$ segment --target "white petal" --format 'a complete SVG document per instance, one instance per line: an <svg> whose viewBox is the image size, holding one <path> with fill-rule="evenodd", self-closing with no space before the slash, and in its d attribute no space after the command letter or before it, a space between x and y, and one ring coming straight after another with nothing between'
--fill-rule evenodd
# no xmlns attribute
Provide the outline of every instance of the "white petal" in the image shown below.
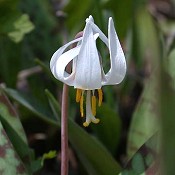
<svg viewBox="0 0 175 175"><path fill-rule="evenodd" d="M92 16L90 15L86 20L86 22L90 21L94 23L94 20Z"/></svg>
<svg viewBox="0 0 175 175"><path fill-rule="evenodd" d="M54 67L57 60L65 50L65 49L71 45L72 44L82 40L82 37L78 38L64 45L57 50L53 55L50 61L50 66L51 72L53 70L53 66Z"/></svg>
<svg viewBox="0 0 175 175"><path fill-rule="evenodd" d="M97 50L96 45L95 36L93 36L93 32L90 24L87 22L86 26L84 31L83 38L81 45L81 47L76 63L75 83L75 88L77 88L87 90L97 89L101 88L101 67Z"/></svg>
<svg viewBox="0 0 175 175"><path fill-rule="evenodd" d="M56 78L64 83L68 84L70 86L74 86L74 80L75 72L75 68L73 69L71 74L67 73L65 70L66 67L70 61L77 57L77 56L79 52L81 47L79 46L76 47L62 54L56 62L54 69L54 72L53 73Z"/></svg>
<svg viewBox="0 0 175 175"><path fill-rule="evenodd" d="M114 25L112 18L109 18L108 34L109 40L109 46L110 56L111 68L107 74L105 75L106 81L103 82L103 85L118 84L122 81L126 73L126 62L124 54L121 46L117 35L115 30Z"/></svg>
<svg viewBox="0 0 175 175"><path fill-rule="evenodd" d="M90 21L89 22L89 23L91 26L94 32L95 33L99 33L99 38L106 44L107 48L109 44L108 45L108 40L104 33L101 31L97 25Z"/></svg>

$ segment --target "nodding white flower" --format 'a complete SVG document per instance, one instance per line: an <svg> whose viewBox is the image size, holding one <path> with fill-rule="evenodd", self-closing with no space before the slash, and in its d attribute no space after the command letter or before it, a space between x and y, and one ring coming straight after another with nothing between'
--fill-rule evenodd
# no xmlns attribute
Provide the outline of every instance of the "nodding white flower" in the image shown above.
<svg viewBox="0 0 175 175"><path fill-rule="evenodd" d="M80 103L80 112L82 117L84 116L84 112L83 105L84 97L86 94L86 121L82 124L86 127L92 122L97 124L100 120L97 118L95 118L96 112L96 100L95 91L97 91L98 97L98 105L101 106L103 96L101 88L104 85L110 85L119 84L123 79L126 73L126 64L125 57L115 30L113 21L112 17L109 18L108 29L108 39L94 22L92 16L86 19L86 24L83 32L83 36L72 41L59 48L53 55L50 62L50 67L51 71L55 77L57 79L70 86L74 86L77 90L76 97L76 101ZM98 53L96 45L96 39L99 37L103 41L109 50L110 60L110 70L105 74L102 66L102 62L101 58ZM66 67L73 59L72 70L71 74L65 71ZM77 43L76 47L73 48L67 51L65 51L72 43Z"/></svg>

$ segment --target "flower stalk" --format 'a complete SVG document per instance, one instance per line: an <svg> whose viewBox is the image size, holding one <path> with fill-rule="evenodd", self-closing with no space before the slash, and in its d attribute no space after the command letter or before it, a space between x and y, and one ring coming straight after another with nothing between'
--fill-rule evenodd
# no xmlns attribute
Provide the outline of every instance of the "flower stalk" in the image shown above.
<svg viewBox="0 0 175 175"><path fill-rule="evenodd" d="M68 175L68 164L69 160L68 156L69 158L68 151L68 120L67 115L68 117L67 113L68 107L68 85L64 84L63 86L62 99L61 118L61 175Z"/></svg>
<svg viewBox="0 0 175 175"><path fill-rule="evenodd" d="M68 175L69 165L69 161L68 144L68 95L69 89L68 85L64 84L63 83L62 99L61 116L61 175ZM81 37L82 37L83 33L84 32L79 32L75 37L75 39ZM66 69L66 71L70 72L71 70L71 65L69 64ZM77 45L73 44L72 47L74 47Z"/></svg>

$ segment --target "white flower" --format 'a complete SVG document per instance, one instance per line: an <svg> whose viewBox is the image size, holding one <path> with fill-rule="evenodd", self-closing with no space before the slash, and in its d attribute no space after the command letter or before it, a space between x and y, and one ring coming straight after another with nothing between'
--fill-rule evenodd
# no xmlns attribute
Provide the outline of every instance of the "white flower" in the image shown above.
<svg viewBox="0 0 175 175"><path fill-rule="evenodd" d="M99 122L99 119L95 118L96 108L96 103L95 90L98 90L99 107L102 102L102 92L101 87L104 85L110 85L119 84L123 79L126 73L126 64L125 57L115 30L113 21L112 17L109 18L108 29L108 39L94 22L92 16L86 19L86 25L83 34L83 36L68 43L58 49L53 55L50 62L50 68L55 78L70 86L74 86L77 90L76 101L80 103L80 108L81 116L84 117L83 106L83 102L85 92L86 94L86 122L83 123L84 126L88 126L90 122L97 123ZM98 37L103 41L109 50L111 69L105 74L103 70L101 57L100 59L96 45L96 40ZM72 72L69 74L65 69L68 63L73 60L72 68ZM72 43L77 43L77 46L67 51L65 51Z"/></svg>

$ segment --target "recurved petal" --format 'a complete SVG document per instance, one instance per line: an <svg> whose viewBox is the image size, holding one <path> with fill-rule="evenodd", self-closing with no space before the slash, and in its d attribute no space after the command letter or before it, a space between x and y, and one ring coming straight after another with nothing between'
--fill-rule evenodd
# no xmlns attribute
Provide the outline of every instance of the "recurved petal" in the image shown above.
<svg viewBox="0 0 175 175"><path fill-rule="evenodd" d="M97 50L96 45L95 37L92 30L91 26L88 21L86 24L86 26L84 32L80 51L78 57L76 61L75 83L75 88L83 89L85 90L100 89L101 87L101 67Z"/></svg>
<svg viewBox="0 0 175 175"><path fill-rule="evenodd" d="M92 29L94 33L98 33L99 34L99 38L104 42L107 47L108 47L108 40L104 33L102 32L96 24L91 21L89 21L89 25L90 24Z"/></svg>
<svg viewBox="0 0 175 175"><path fill-rule="evenodd" d="M53 55L50 61L50 67L51 71L55 70L53 68L56 62L60 57L62 54L67 48L68 47L72 44L78 42L82 40L82 37L78 38L74 40L73 40L59 48Z"/></svg>
<svg viewBox="0 0 175 175"><path fill-rule="evenodd" d="M114 24L112 19L110 16L109 20L108 33L109 46L110 58L111 67L109 71L105 76L105 80L103 83L103 85L118 84L122 81L126 73L126 61L123 50L120 44L117 34L115 30Z"/></svg>
<svg viewBox="0 0 175 175"><path fill-rule="evenodd" d="M70 74L65 71L66 67L71 60L76 59L77 56L80 50L80 46L78 46L62 54L59 58L59 60L58 58L54 67L53 65L53 73L56 78L64 83L65 83L70 86L74 86L74 79L75 73L75 69L73 70L71 74Z"/></svg>

